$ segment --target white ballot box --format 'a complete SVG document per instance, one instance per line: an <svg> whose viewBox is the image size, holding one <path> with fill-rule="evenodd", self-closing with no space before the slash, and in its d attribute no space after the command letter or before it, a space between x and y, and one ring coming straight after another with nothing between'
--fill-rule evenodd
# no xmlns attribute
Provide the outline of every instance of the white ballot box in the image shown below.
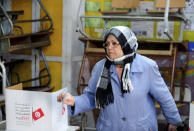
<svg viewBox="0 0 194 131"><path fill-rule="evenodd" d="M191 104L190 102L190 109L189 122L189 127L190 131L194 131L194 100Z"/></svg>
<svg viewBox="0 0 194 131"><path fill-rule="evenodd" d="M62 89L56 92L46 92L28 91L11 89L7 88L6 91L5 97L6 109L6 130L21 131L65 131L68 127L68 119L67 106L61 102L57 102L57 95L64 91L66 91L67 88Z"/></svg>

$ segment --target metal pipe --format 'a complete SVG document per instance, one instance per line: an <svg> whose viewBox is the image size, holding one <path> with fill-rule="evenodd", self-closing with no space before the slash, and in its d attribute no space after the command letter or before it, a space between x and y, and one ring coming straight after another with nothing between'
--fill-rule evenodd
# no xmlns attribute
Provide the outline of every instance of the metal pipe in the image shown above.
<svg viewBox="0 0 194 131"><path fill-rule="evenodd" d="M87 38L92 38L88 35L83 31L79 28L78 30L83 36Z"/></svg>
<svg viewBox="0 0 194 131"><path fill-rule="evenodd" d="M169 8L169 4L170 0L166 0L166 6L164 14L164 18L165 26L165 32L168 32L168 16Z"/></svg>
<svg viewBox="0 0 194 131"><path fill-rule="evenodd" d="M32 20L17 20L13 22L16 23L20 23L33 22L46 21L50 21L50 19L34 19Z"/></svg>
<svg viewBox="0 0 194 131"><path fill-rule="evenodd" d="M169 39L172 40L173 40L173 37L171 37L168 31L168 28L166 33L166 31L164 31L164 35L165 33Z"/></svg>
<svg viewBox="0 0 194 131"><path fill-rule="evenodd" d="M79 14L81 11L81 6L82 0L80 0L79 6L77 12L77 27L79 31L79 25L80 23L79 18Z"/></svg>
<svg viewBox="0 0 194 131"><path fill-rule="evenodd" d="M188 19L186 17L183 9L181 9L179 10L182 15L184 19L184 23L182 22L180 22L180 33L179 40L183 40L183 34L184 28L187 24L188 26L191 21Z"/></svg>
<svg viewBox="0 0 194 131"><path fill-rule="evenodd" d="M79 7L77 13L77 27L76 31L82 33L80 34L87 38L89 38L91 37L82 30L84 30L83 27L82 20L79 14L81 12L81 8L82 0L80 0Z"/></svg>
<svg viewBox="0 0 194 131"><path fill-rule="evenodd" d="M82 16L79 18L96 18L111 19L118 19L123 20L130 19L134 21L137 20L141 20L139 21L146 20L152 20L150 21L154 20L159 21L163 21L164 19L164 17L158 17L144 16L110 16L106 15L108 16Z"/></svg>
<svg viewBox="0 0 194 131"><path fill-rule="evenodd" d="M87 34L86 34L83 28L84 28L83 25L83 23L81 17L80 18L80 24L81 28L79 28L79 32L85 37L88 38L92 38Z"/></svg>
<svg viewBox="0 0 194 131"><path fill-rule="evenodd" d="M2 70L2 84L3 94L5 95L6 81L6 70L4 64L4 62L0 61L0 66Z"/></svg>
<svg viewBox="0 0 194 131"><path fill-rule="evenodd" d="M173 40L173 37L170 36L168 29L168 22L169 8L170 0L166 0L166 6L164 14L164 19L165 25L164 34L166 34L170 40Z"/></svg>
<svg viewBox="0 0 194 131"><path fill-rule="evenodd" d="M46 61L46 57L45 57L44 53L40 47L39 51L40 50L43 60L44 63L47 71L48 73L48 77L49 79L47 83L47 87L50 83L51 81L51 74Z"/></svg>
<svg viewBox="0 0 194 131"><path fill-rule="evenodd" d="M37 0L39 4L45 13L48 18L50 22L50 26L48 30L47 31L54 29L53 28L53 22L50 16L47 11L43 5L40 0Z"/></svg>
<svg viewBox="0 0 194 131"><path fill-rule="evenodd" d="M13 24L9 16L5 10L4 9L1 3L0 2L0 7L3 13L7 19L9 23L11 28L9 33L12 33L13 29L14 29Z"/></svg>

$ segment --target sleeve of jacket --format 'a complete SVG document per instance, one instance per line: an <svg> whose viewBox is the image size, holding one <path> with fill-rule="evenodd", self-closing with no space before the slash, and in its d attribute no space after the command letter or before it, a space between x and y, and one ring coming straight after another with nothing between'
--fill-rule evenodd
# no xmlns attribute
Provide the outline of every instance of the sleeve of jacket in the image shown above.
<svg viewBox="0 0 194 131"><path fill-rule="evenodd" d="M177 108L174 100L172 96L161 75L158 69L158 65L154 62L153 62L150 67L150 72L151 76L150 85L151 83L150 89L150 93L156 100L159 104L165 117L168 122L168 123L177 125L181 124L181 120L178 109Z"/></svg>
<svg viewBox="0 0 194 131"><path fill-rule="evenodd" d="M74 96L75 100L75 106L73 110L70 105L69 107L68 105L68 110L70 115L73 116L77 114L82 112L86 112L93 109L94 107L95 109L95 98L96 86L101 72L103 63L102 62L104 61L101 61L97 63L94 67L92 71L92 74L87 87L84 90L83 94L79 96Z"/></svg>

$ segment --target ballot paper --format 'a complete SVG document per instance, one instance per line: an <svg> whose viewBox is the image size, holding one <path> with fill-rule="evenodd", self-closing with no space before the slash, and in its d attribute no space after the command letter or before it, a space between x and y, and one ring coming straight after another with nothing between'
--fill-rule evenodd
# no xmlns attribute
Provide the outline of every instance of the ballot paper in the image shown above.
<svg viewBox="0 0 194 131"><path fill-rule="evenodd" d="M56 92L51 93L47 92L28 91L20 90L6 89L6 94L5 98L6 106L6 123L7 127L6 128L7 130L20 131L64 131L67 129L68 125L67 106L61 102L57 102L57 95L58 95L62 92L66 91L67 87Z"/></svg>

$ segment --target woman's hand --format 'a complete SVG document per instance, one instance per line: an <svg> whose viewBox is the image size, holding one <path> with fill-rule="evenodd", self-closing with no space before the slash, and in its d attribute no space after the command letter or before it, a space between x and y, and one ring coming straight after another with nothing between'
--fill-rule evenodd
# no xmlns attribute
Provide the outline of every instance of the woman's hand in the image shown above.
<svg viewBox="0 0 194 131"><path fill-rule="evenodd" d="M57 96L57 101L59 102L63 102L63 98L65 97L64 104L72 106L76 105L75 104L75 100L73 96L69 93L68 92L64 92L60 94Z"/></svg>
<svg viewBox="0 0 194 131"><path fill-rule="evenodd" d="M168 131L176 131L177 127L176 125L170 124L169 123Z"/></svg>

